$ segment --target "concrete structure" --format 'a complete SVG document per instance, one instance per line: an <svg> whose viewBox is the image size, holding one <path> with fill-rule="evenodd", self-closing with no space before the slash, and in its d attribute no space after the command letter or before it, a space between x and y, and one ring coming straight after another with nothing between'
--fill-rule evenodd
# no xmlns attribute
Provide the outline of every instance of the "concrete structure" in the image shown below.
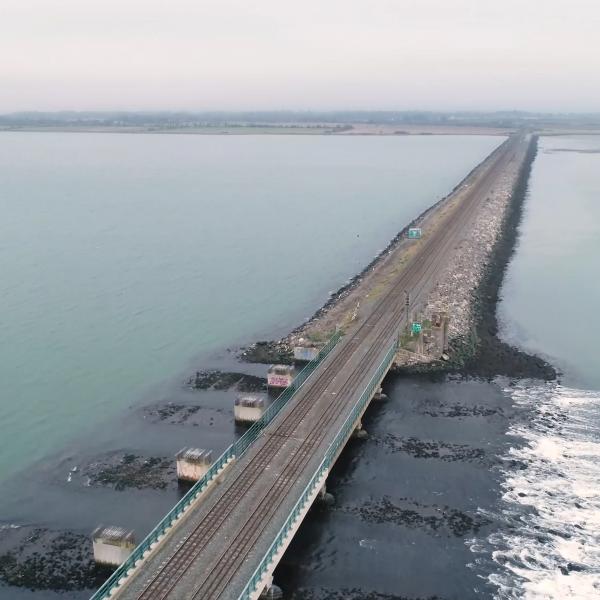
<svg viewBox="0 0 600 600"><path fill-rule="evenodd" d="M373 398L376 400L386 400L387 398L387 396L383 391L381 386L379 386L375 393L375 394Z"/></svg>
<svg viewBox="0 0 600 600"><path fill-rule="evenodd" d="M263 591L260 596L260 600L283 600L283 591L278 586L274 584L271 577L271 582L266 585Z"/></svg>
<svg viewBox="0 0 600 600"><path fill-rule="evenodd" d="M177 475L179 480L190 482L196 482L205 475L213 461L212 451L196 448L184 448L176 454L177 464Z"/></svg>
<svg viewBox="0 0 600 600"><path fill-rule="evenodd" d="M265 400L261 397L250 395L245 395L236 397L234 408L234 417L236 423L253 423L259 420L265 410Z"/></svg>
<svg viewBox="0 0 600 600"><path fill-rule="evenodd" d="M360 425L364 414L392 364L398 350L399 335L409 324L404 292L410 289L410 298L416 307L422 302L453 256L453 252L477 210L508 167L522 163L529 147L529 139L515 136L500 146L473 172L470 185L460 187L453 210L447 211L439 227L424 237L402 269L337 345L311 369L311 373L302 383L281 394L279 408L264 426L251 429L216 460L215 467L227 469L225 473L214 468L211 478L198 487L203 495L184 507L171 518L178 505L161 522L160 533L148 536L131 558L95 596L93 600L197 600L257 600L272 583L273 572L316 498L324 495L328 476L347 442Z"/></svg>
<svg viewBox="0 0 600 600"><path fill-rule="evenodd" d="M286 388L290 386L294 380L295 372L294 367L290 365L271 365L268 370L267 381L269 387L280 388Z"/></svg>
<svg viewBox="0 0 600 600"><path fill-rule="evenodd" d="M96 563L111 566L118 566L124 562L129 556L135 547L134 531L128 531L119 527L110 526L108 527L100 526L93 531L92 536L94 559Z"/></svg>
<svg viewBox="0 0 600 600"><path fill-rule="evenodd" d="M308 362L316 358L319 352L319 346L307 342L293 348L293 352L294 360L298 362Z"/></svg>
<svg viewBox="0 0 600 600"><path fill-rule="evenodd" d="M354 437L358 438L359 439L366 439L368 436L368 432L365 430L363 428L362 420L359 419L355 424L355 428L353 433ZM373 400L374 398L375 394L374 396L373 394Z"/></svg>

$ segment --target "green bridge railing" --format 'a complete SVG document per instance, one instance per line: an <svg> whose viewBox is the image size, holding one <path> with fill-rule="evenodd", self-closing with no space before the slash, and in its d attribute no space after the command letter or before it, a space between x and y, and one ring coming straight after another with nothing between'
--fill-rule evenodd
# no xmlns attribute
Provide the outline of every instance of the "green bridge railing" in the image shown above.
<svg viewBox="0 0 600 600"><path fill-rule="evenodd" d="M93 595L89 600L103 600L109 597L112 591L119 586L120 582L144 555L160 538L207 487L229 461L242 456L250 446L300 388L303 384L327 356L340 340L342 334L338 330L330 339L315 358L308 363L298 374L290 386L284 390L268 408L259 420L254 423L239 439L228 447L211 466L207 472L181 499L161 520L128 557Z"/></svg>
<svg viewBox="0 0 600 600"><path fill-rule="evenodd" d="M249 600L257 588L272 561L281 548L299 516L314 493L322 478L334 464L338 454L353 430L357 420L362 413L377 387L392 363L398 348L398 340L394 340L369 383L357 401L327 450L322 461L301 495L272 544L241 594L238 600Z"/></svg>

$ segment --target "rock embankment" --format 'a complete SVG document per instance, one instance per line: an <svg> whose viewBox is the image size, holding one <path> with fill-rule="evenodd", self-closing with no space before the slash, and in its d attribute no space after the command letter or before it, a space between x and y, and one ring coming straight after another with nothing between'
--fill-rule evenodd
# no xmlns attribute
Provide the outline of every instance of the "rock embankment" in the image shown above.
<svg viewBox="0 0 600 600"><path fill-rule="evenodd" d="M421 371L435 369L452 370L474 375L489 377L497 375L554 379L557 372L547 363L538 357L532 356L499 340L496 308L506 268L514 251L532 164L537 152L537 137L532 135L527 152L522 161L515 161L503 173L497 185L488 196L475 217L471 227L456 250L455 255L438 282L428 296L423 309L424 319L431 319L433 315L445 312L449 315L448 330L449 362L436 361L436 356L426 354L417 360L407 357L403 370Z"/></svg>

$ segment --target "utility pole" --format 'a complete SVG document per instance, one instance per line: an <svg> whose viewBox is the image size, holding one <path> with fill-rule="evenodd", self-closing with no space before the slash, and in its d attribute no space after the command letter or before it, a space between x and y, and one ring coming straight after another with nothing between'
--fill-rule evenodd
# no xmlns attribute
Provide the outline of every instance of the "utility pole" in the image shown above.
<svg viewBox="0 0 600 600"><path fill-rule="evenodd" d="M405 304L406 320L407 328L409 325L409 314L410 298L409 293L406 289L405 292Z"/></svg>

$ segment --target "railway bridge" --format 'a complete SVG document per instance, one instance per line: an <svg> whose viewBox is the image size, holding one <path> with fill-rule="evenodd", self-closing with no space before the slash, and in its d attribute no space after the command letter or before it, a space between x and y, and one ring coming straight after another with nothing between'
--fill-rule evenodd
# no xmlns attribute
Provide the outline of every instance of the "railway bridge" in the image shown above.
<svg viewBox="0 0 600 600"><path fill-rule="evenodd" d="M345 335L338 332L255 424L217 459L208 472L161 521L127 559L94 595L91 600L250 600L257 599L272 583L273 571L315 499L324 492L328 474L348 440L361 425L362 416L394 361L400 333L406 325L405 291L409 290L413 308L421 302L451 258L457 244L468 229L479 204L485 201L510 161L523 160L530 138L517 135L507 138L473 173L457 193L461 196L434 232L423 237L412 256L382 295Z"/></svg>

